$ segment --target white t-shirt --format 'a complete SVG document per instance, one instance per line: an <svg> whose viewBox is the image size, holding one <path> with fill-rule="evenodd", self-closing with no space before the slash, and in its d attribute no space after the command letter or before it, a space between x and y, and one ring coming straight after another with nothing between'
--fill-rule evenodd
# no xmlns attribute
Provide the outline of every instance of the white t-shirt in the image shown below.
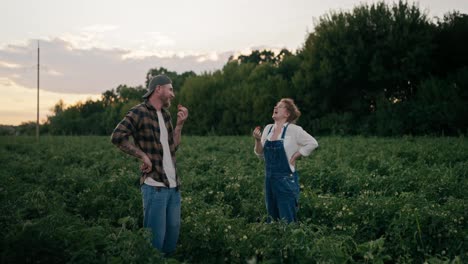
<svg viewBox="0 0 468 264"><path fill-rule="evenodd" d="M289 163L289 161L294 154L298 151L300 152L302 156L309 156L313 150L318 147L318 143L314 137L309 134L301 127L297 125L290 123L287 128L284 139L284 146L289 165L290 165L291 171L295 172L295 167ZM264 147L266 140L271 140L273 132L276 128L276 124L268 124L264 129L262 135L261 142ZM277 140L281 140L281 137L284 129L288 123L287 123L282 126ZM264 158L262 153L256 153L254 148L255 154L259 157ZM272 128L270 132L271 126Z"/></svg>
<svg viewBox="0 0 468 264"><path fill-rule="evenodd" d="M160 127L160 141L162 145L163 149L163 168L168 178L169 183L171 188L177 187L175 175L176 175L175 170L174 164L172 158L168 141L168 133L161 111L157 111L159 127ZM164 183L158 182L153 179L149 177L146 178L144 183L148 185L154 186L165 187Z"/></svg>

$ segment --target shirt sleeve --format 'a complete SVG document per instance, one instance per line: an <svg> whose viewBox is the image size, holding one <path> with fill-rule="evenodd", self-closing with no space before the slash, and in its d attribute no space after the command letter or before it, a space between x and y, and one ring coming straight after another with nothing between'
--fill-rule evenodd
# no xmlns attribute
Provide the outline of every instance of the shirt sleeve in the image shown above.
<svg viewBox="0 0 468 264"><path fill-rule="evenodd" d="M134 108L133 107L119 123L114 130L111 136L111 142L115 145L119 145L129 140L129 137L134 135L136 131L137 126L139 119L138 109Z"/></svg>
<svg viewBox="0 0 468 264"><path fill-rule="evenodd" d="M299 150L298 148L299 153L303 156L309 156L313 150L317 148L318 144L317 140L308 133L303 129L300 127L298 127L297 136L296 134L297 143L299 146Z"/></svg>

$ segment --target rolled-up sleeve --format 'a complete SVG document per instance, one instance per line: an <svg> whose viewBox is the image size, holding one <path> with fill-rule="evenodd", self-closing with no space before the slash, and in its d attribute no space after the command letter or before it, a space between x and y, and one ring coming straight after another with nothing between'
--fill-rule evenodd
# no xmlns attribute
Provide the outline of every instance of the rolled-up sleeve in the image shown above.
<svg viewBox="0 0 468 264"><path fill-rule="evenodd" d="M136 125L139 119L139 117L138 113L135 109L131 109L115 128L111 136L111 142L115 145L119 145L126 141L128 141L130 136L134 135L134 134L136 130Z"/></svg>
<svg viewBox="0 0 468 264"><path fill-rule="evenodd" d="M299 128L296 135L297 143L299 147L298 152L303 156L309 156L312 152L312 151L318 147L318 141L303 129Z"/></svg>
<svg viewBox="0 0 468 264"><path fill-rule="evenodd" d="M272 126L270 125L266 125L262 133L261 142L261 143L263 147L267 138L267 135L269 130L269 126ZM254 152L256 156L263 159L264 157L263 151L262 153L257 153L255 150L255 145L254 148Z"/></svg>

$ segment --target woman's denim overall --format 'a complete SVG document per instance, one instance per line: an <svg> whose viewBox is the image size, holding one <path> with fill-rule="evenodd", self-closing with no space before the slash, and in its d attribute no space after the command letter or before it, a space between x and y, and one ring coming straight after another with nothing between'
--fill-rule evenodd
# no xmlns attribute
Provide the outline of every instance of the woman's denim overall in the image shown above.
<svg viewBox="0 0 468 264"><path fill-rule="evenodd" d="M280 140L272 141L267 140L264 145L264 152L266 172L265 183L265 198L268 215L268 222L275 220L284 220L289 223L298 221L296 215L298 207L299 190L298 177L298 173L291 171L284 147L284 138L288 125L285 126ZM269 130L268 134L271 132L273 125Z"/></svg>

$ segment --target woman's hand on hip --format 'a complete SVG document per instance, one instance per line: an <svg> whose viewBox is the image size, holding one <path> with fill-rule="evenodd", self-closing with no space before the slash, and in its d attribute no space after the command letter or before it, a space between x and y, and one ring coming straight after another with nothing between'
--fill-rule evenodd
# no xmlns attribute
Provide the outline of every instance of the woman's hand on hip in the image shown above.
<svg viewBox="0 0 468 264"><path fill-rule="evenodd" d="M297 152L293 154L291 158L289 163L293 166L295 167L296 160L300 159L302 156L300 152Z"/></svg>

